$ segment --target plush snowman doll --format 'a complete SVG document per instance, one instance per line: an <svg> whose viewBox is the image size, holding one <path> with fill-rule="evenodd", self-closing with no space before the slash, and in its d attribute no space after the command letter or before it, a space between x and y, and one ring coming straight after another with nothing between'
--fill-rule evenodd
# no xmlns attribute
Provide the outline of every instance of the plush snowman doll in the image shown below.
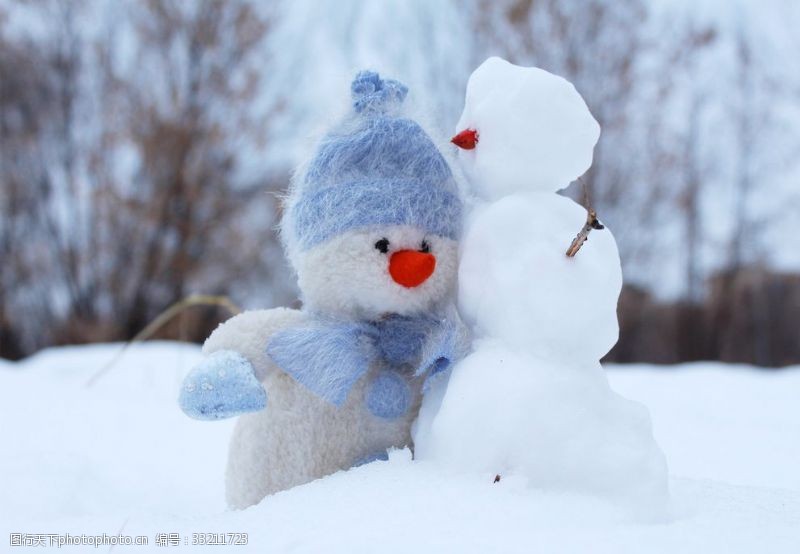
<svg viewBox="0 0 800 554"><path fill-rule="evenodd" d="M352 83L353 112L321 141L313 159L296 178L290 191L281 227L286 252L297 274L303 302L301 311L282 308L242 313L221 325L204 344L205 360L186 377L179 401L186 414L199 419L216 419L240 415L231 441L226 481L228 504L239 509L259 502L264 496L386 455L387 448L410 445L410 428L419 408L424 383L433 375L443 371L464 348L464 338L453 304L462 209L457 187L446 161L420 126L400 113L407 87L371 72L361 72Z"/></svg>

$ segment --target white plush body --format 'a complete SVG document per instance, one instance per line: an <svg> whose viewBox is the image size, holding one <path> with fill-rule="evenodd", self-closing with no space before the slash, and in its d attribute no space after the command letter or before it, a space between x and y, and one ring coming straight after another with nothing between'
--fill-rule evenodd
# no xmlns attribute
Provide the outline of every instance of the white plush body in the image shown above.
<svg viewBox="0 0 800 554"><path fill-rule="evenodd" d="M421 380L412 381L413 402L406 414L396 419L381 419L369 413L364 404L365 387L379 368L375 367L357 383L342 407L337 407L321 399L296 382L272 363L264 350L270 336L279 330L300 324L308 317L304 312L285 308L245 312L223 323L206 341L202 350L207 355L219 350L234 350L245 356L251 363L268 396L267 409L239 417L231 440L226 479L226 495L228 504L234 508L244 508L257 503L265 496L350 467L363 457L379 453L390 447L400 447L410 444L410 426L419 409Z"/></svg>
<svg viewBox="0 0 800 554"><path fill-rule="evenodd" d="M261 411L240 416L231 441L226 480L227 501L232 508L243 508L258 502L267 495L349 468L362 459L384 453L387 448L411 446L410 428L418 413L424 376L407 379L412 395L410 406L404 415L394 419L384 419L371 414L364 403L367 386L383 367L376 362L351 390L344 405L337 407L311 392L274 364L265 351L271 336L282 329L301 326L311 317L307 311L278 308L245 312L223 323L207 340L202 350L206 356L221 350L235 351L248 359L267 394L267 407ZM429 234L410 226L389 226L369 231L349 231L294 258L306 310L343 319L375 319L386 313L410 314L436 310L444 303L451 301L456 278L458 244L453 240ZM426 239L437 259L436 270L424 284L413 289L403 288L393 281L387 270L388 254L380 253L373 244L382 237L390 240L390 251L417 248Z"/></svg>

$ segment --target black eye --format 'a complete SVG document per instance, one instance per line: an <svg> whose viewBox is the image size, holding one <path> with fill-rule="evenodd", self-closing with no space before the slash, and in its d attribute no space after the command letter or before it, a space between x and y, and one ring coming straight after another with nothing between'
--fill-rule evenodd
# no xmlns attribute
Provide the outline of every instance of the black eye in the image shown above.
<svg viewBox="0 0 800 554"><path fill-rule="evenodd" d="M389 246L390 243L388 239L384 238L382 238L375 243L375 248L384 254L388 252Z"/></svg>
<svg viewBox="0 0 800 554"><path fill-rule="evenodd" d="M420 252L427 253L431 252L430 251L430 247L429 243L425 240L423 240L421 244Z"/></svg>

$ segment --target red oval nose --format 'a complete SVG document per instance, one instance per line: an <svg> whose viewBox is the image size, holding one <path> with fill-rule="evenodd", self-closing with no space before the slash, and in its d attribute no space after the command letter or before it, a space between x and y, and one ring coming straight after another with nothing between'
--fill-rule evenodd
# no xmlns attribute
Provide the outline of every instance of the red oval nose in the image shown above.
<svg viewBox="0 0 800 554"><path fill-rule="evenodd" d="M466 129L451 138L451 142L460 148L468 150L474 149L479 141L478 131L472 129Z"/></svg>
<svg viewBox="0 0 800 554"><path fill-rule="evenodd" d="M433 254L411 250L402 250L394 253L391 257L389 263L389 272L394 281L403 286L408 288L412 288L421 284L425 281L433 274L436 263L436 258Z"/></svg>

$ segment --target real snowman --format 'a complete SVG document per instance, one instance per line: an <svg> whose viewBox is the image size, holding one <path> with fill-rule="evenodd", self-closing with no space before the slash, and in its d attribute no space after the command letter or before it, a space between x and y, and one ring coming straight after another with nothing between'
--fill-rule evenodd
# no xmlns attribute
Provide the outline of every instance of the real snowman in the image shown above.
<svg viewBox="0 0 800 554"><path fill-rule="evenodd" d="M622 281L619 257L611 231L594 231L574 258L564 253L586 220L586 210L568 198L555 194L588 169L600 130L580 95L569 82L540 69L518 67L498 58L490 58L471 75L455 142L461 146L459 161L474 193L473 206L466 220L459 271L459 309L475 336L472 353L453 368L449 382L436 383L433 393L426 396L415 434L416 458L432 459L461 471L522 476L537 488L583 492L632 502L636 506L660 510L666 497L666 467L664 458L653 438L647 409L612 392L598 360L615 344L618 334L616 307Z"/></svg>
<svg viewBox="0 0 800 554"><path fill-rule="evenodd" d="M186 413L201 420L240 416L231 442L226 478L226 496L231 507L242 508L259 502L264 496L386 455L387 448L410 445L410 425L417 415L423 385L429 376L445 369L463 348L463 336L453 304L462 206L449 166L420 126L400 112L407 89L396 81L384 80L372 72L361 72L352 83L353 112L322 140L314 157L292 186L280 229L289 259L296 271L303 302L303 310L277 309L246 312L224 323L207 340L202 350L209 357L186 377L179 402Z"/></svg>

